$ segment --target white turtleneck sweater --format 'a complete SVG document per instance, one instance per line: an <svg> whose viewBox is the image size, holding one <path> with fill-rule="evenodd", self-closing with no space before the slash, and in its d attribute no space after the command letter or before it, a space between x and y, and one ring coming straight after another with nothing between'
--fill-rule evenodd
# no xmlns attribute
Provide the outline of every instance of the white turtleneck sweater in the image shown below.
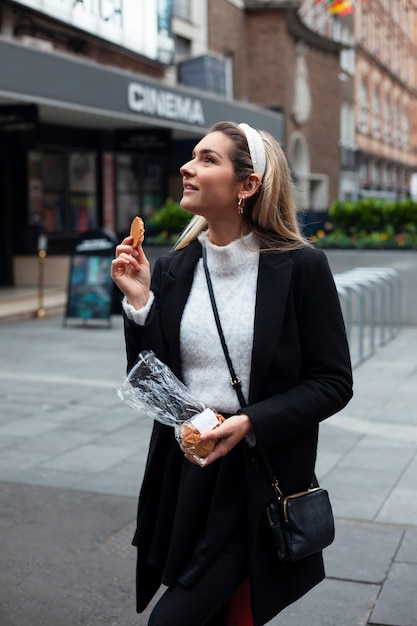
<svg viewBox="0 0 417 626"><path fill-rule="evenodd" d="M244 398L248 397L253 337L256 290L259 260L258 244L252 233L225 246L216 246L209 241L207 231L199 235L200 243L207 248L207 261L220 318L226 342L235 371L241 381ZM236 393L230 382L230 375L221 344L214 318L206 281L202 258L196 266L192 288L182 316L180 331L180 344L182 368L185 383L191 394L211 408L228 413L234 413L240 406ZM152 295L147 306L137 312L124 301L124 308L128 317L139 323L144 323L153 299Z"/></svg>
<svg viewBox="0 0 417 626"><path fill-rule="evenodd" d="M213 285L213 289L226 342L235 371L241 380L244 398L248 397L250 371L253 337L255 301L259 258L256 241L252 233L244 238L244 242L239 239L225 246L217 246L209 242L207 233L203 232L199 237L201 244L206 247L208 267ZM211 408L231 413L235 412L240 406L236 393L230 383L230 374L222 348L211 305L202 259L201 258L195 269L193 285L182 317L180 333L180 343L184 380L191 393Z"/></svg>

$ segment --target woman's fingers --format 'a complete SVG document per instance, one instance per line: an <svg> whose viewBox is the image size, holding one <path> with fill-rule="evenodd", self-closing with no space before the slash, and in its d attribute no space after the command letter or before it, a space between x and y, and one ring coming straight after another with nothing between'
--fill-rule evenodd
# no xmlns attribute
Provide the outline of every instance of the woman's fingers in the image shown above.
<svg viewBox="0 0 417 626"><path fill-rule="evenodd" d="M185 457L192 462L200 465L203 467L213 462L219 458L225 455L234 447L251 431L252 427L249 417L245 414L239 414L229 418L218 427L212 429L202 434L201 441L216 440L216 445L213 450L204 459L204 463L200 463L199 460L194 458L190 454Z"/></svg>
<svg viewBox="0 0 417 626"><path fill-rule="evenodd" d="M140 270L140 266L138 262L131 256L123 253L112 261L111 270L111 275L113 279L119 278L134 271L137 272Z"/></svg>
<svg viewBox="0 0 417 626"><path fill-rule="evenodd" d="M236 445L237 441L231 442L226 439L221 439L215 447L213 451L211 452L205 457L201 459L188 453L184 457L191 462L202 467L204 467L212 463L219 458L224 456Z"/></svg>

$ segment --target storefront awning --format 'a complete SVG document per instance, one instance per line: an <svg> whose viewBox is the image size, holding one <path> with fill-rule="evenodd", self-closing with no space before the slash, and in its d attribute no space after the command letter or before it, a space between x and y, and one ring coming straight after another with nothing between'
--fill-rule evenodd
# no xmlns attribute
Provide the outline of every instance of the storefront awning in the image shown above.
<svg viewBox="0 0 417 626"><path fill-rule="evenodd" d="M112 130L117 128L152 127L170 128L176 138L202 136L213 123L222 120L231 120L248 123L256 128L270 132L281 144L284 140L284 130L283 113L266 109L245 103L229 100L204 92L181 87L172 87L142 75L102 66L87 60L79 60L66 55L42 51L13 42L0 40L0 55L2 70L0 76L0 103L34 103L38 105L40 121L44 123Z"/></svg>

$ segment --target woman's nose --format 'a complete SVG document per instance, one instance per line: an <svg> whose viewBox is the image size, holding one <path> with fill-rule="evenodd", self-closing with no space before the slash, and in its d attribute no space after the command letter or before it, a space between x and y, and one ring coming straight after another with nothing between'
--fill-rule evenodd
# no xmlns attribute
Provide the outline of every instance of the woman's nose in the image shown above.
<svg viewBox="0 0 417 626"><path fill-rule="evenodd" d="M192 159L181 166L179 171L181 175L184 175L191 172L193 168L192 167Z"/></svg>

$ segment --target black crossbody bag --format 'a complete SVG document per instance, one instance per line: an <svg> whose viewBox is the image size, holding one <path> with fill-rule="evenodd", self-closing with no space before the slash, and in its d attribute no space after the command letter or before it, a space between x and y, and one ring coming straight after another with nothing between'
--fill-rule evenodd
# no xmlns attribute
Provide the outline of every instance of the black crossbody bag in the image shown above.
<svg viewBox="0 0 417 626"><path fill-rule="evenodd" d="M302 492L285 496L281 491L278 480L264 450L258 447L260 454L273 490L273 498L266 508L266 517L273 536L277 552L278 558L283 561L289 560L296 561L319 552L333 542L335 533L334 520L332 509L327 490L318 486L310 488ZM241 407L245 407L246 403L241 388L241 382L234 370L221 325L211 280L207 264L206 251L203 246L203 262L211 304L222 347L231 376L230 381L237 394Z"/></svg>

